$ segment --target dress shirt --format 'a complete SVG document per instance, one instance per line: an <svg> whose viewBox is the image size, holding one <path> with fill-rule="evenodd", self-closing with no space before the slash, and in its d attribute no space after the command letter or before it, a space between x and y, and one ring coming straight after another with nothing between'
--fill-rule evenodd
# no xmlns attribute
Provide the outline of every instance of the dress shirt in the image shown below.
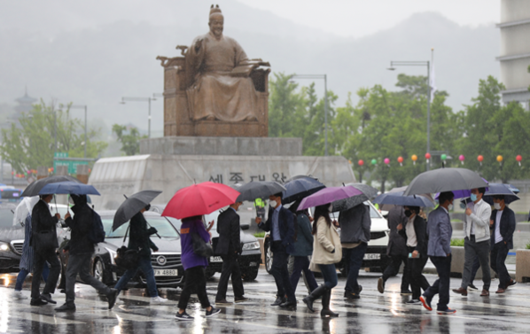
<svg viewBox="0 0 530 334"><path fill-rule="evenodd" d="M416 216L409 218L406 227L407 243L405 244L409 247L416 247L417 245L417 239L414 227L414 221L416 217Z"/></svg>
<svg viewBox="0 0 530 334"><path fill-rule="evenodd" d="M499 210L498 210L496 214L495 231L495 243L498 243L503 241L503 238L500 232L500 226L501 218L503 211Z"/></svg>

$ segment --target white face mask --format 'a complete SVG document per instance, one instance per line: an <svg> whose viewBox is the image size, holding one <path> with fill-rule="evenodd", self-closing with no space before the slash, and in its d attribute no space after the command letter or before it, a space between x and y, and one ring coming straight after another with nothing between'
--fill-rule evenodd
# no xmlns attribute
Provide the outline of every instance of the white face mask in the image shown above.
<svg viewBox="0 0 530 334"><path fill-rule="evenodd" d="M331 203L328 209L329 212L333 212L333 206Z"/></svg>
<svg viewBox="0 0 530 334"><path fill-rule="evenodd" d="M448 211L454 210L453 209L454 205L452 204L451 203L448 207Z"/></svg>
<svg viewBox="0 0 530 334"><path fill-rule="evenodd" d="M494 209L499 210L501 209L501 207L500 203L494 203Z"/></svg>
<svg viewBox="0 0 530 334"><path fill-rule="evenodd" d="M277 201L273 200L269 201L269 204L270 206L275 208L277 205Z"/></svg>

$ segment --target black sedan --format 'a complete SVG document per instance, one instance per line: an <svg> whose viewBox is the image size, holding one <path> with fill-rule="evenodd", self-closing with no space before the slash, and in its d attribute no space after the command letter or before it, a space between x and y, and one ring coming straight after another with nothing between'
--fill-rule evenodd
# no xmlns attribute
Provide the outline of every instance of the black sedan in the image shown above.
<svg viewBox="0 0 530 334"><path fill-rule="evenodd" d="M23 225L19 225L13 226L13 211L15 207L14 205L0 205L0 273L10 273L19 271L19 266L25 234Z"/></svg>

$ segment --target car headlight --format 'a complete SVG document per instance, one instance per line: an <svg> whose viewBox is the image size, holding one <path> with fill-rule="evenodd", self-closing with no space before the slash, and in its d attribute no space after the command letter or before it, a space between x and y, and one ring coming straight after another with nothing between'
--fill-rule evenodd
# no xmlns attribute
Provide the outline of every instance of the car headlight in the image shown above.
<svg viewBox="0 0 530 334"><path fill-rule="evenodd" d="M247 243L246 242L243 246L242 250L251 250L260 249L260 243L257 241L253 242Z"/></svg>
<svg viewBox="0 0 530 334"><path fill-rule="evenodd" d="M0 251L8 251L10 248L8 244L3 242L0 242Z"/></svg>
<svg viewBox="0 0 530 334"><path fill-rule="evenodd" d="M109 254L110 258L111 264L115 264L115 259L117 255L116 251L110 249L106 247L105 248Z"/></svg>

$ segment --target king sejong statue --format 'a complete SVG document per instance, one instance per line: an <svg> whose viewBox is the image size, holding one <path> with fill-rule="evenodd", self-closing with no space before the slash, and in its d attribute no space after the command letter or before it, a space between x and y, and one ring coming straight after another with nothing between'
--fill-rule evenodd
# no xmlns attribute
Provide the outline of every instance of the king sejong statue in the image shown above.
<svg viewBox="0 0 530 334"><path fill-rule="evenodd" d="M206 34L195 38L186 54L186 74L192 83L186 91L191 120L215 120L231 122L250 121L257 121L257 106L258 96L252 80L249 76L252 70L258 66L264 64L260 59L249 60L241 46L233 39L223 34L223 28L224 18L219 7L212 5L209 18L210 31Z"/></svg>

